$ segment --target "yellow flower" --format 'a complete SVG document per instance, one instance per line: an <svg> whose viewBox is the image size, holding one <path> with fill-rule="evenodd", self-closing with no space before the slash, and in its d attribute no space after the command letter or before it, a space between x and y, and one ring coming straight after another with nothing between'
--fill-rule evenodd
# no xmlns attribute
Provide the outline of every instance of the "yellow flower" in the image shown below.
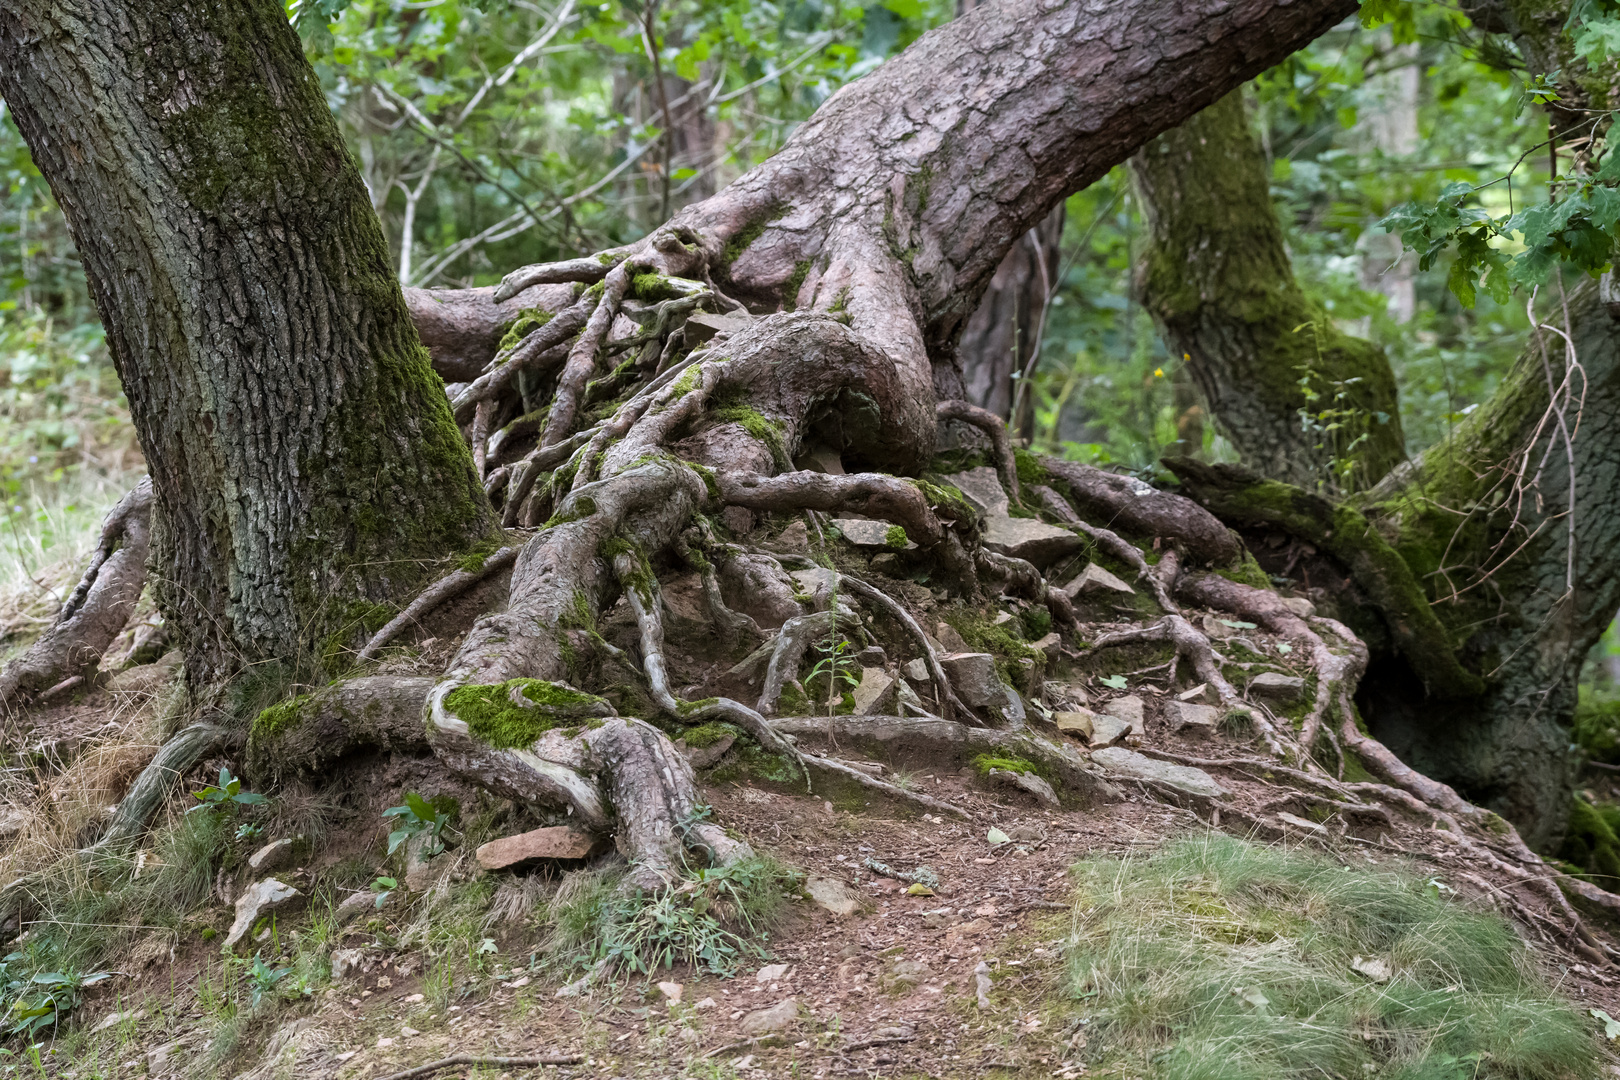
<svg viewBox="0 0 1620 1080"><path fill-rule="evenodd" d="M1162 368L1156 368L1153 374L1156 377L1163 377L1164 373Z"/></svg>

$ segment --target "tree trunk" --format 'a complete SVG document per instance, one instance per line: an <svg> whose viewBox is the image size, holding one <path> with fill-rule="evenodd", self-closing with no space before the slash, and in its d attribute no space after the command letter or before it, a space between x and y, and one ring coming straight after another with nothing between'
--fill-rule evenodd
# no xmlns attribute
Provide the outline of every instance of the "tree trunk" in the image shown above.
<svg viewBox="0 0 1620 1080"><path fill-rule="evenodd" d="M1248 123L1241 95L1235 92L1153 143L1132 159L1131 167L1151 228L1143 297L1173 353L1182 353L1217 422L1247 464L1265 475L1309 489L1348 492L1372 485L1402 459L1405 451L1394 378L1382 348L1340 332L1326 315L1307 300L1297 284L1272 202L1266 161ZM1335 435L1320 431L1334 421L1343 425ZM1302 424L1302 411L1316 417L1314 426ZM1307 376L1314 402L1300 383Z"/></svg>
<svg viewBox="0 0 1620 1080"><path fill-rule="evenodd" d="M217 682L243 664L271 658L306 664L420 579L422 564L488 533L492 519L463 443L411 323L376 215L285 12L272 0L206 5L173 0L136 6L93 0L46 5L0 0L0 90L64 211L86 269L154 484L153 562L160 606L182 641L193 686Z"/></svg>

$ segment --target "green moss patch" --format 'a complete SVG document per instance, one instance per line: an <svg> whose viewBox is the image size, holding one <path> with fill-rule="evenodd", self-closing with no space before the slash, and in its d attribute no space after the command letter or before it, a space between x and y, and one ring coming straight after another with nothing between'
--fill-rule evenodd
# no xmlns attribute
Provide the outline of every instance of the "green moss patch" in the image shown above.
<svg viewBox="0 0 1620 1080"><path fill-rule="evenodd" d="M1003 757L990 754L980 754L971 759L971 764L980 777L987 777L992 770L999 770L1020 774L1040 772L1034 764L1024 759Z"/></svg>
<svg viewBox="0 0 1620 1080"><path fill-rule="evenodd" d="M527 748L548 731L584 717L608 715L611 711L605 700L559 683L533 679L516 679L504 683L461 686L447 694L444 700L445 710L466 723L474 736L496 749ZM513 699L516 695L533 704L523 706Z"/></svg>
<svg viewBox="0 0 1620 1080"><path fill-rule="evenodd" d="M509 326L499 345L499 351L503 353L515 347L529 334L547 324L555 317L555 313L538 308L527 308L522 310Z"/></svg>

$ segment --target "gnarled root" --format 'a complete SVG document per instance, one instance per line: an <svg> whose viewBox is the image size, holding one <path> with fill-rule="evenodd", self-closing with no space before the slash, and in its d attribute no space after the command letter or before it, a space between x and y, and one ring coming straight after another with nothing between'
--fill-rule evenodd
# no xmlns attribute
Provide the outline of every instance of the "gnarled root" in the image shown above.
<svg viewBox="0 0 1620 1080"><path fill-rule="evenodd" d="M246 764L249 776L281 777L318 774L342 756L363 749L419 751L428 749L427 735L422 722L425 704L437 681L432 677L368 676L341 681L267 709L255 721L249 733Z"/></svg>
<svg viewBox="0 0 1620 1080"><path fill-rule="evenodd" d="M153 486L149 477L143 479L115 505L104 520L98 545L85 571L49 629L24 653L9 663L0 674L0 708L17 705L65 680L91 672L127 623L145 585Z"/></svg>
<svg viewBox="0 0 1620 1080"><path fill-rule="evenodd" d="M510 567L516 560L519 550L517 546L506 546L485 558L479 568L468 570L458 569L427 588L420 594L399 614L382 627L359 652L358 659L362 661L371 659L386 645L412 624L418 621L444 603L493 574Z"/></svg>

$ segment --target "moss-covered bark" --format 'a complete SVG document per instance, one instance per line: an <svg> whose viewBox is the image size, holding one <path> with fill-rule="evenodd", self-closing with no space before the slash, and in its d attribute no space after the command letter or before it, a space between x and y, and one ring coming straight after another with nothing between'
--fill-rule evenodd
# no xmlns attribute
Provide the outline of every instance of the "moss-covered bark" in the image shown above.
<svg viewBox="0 0 1620 1080"><path fill-rule="evenodd" d="M1330 489L1357 489L1377 481L1405 456L1395 382L1384 352L1374 344L1342 333L1303 294L1294 277L1271 197L1266 162L1248 124L1240 93L1233 93L1148 145L1131 160L1132 173L1151 225L1143 298L1172 349L1184 355L1213 415L1247 463L1265 475L1313 490L1330 477ZM1300 411L1342 410L1342 429L1325 437L1304 428ZM1340 477L1333 468L1335 462L1351 465ZM1318 396L1309 401L1302 378Z"/></svg>
<svg viewBox="0 0 1620 1080"><path fill-rule="evenodd" d="M465 546L490 529L489 509L390 268L385 237L284 9L270 0L204 6L176 0L133 6L97 0L44 5L0 1L0 88L72 228L128 398L156 493L153 561L163 613L183 640L189 677L197 684L215 683L243 664L271 658L306 664L416 585L425 561Z"/></svg>

